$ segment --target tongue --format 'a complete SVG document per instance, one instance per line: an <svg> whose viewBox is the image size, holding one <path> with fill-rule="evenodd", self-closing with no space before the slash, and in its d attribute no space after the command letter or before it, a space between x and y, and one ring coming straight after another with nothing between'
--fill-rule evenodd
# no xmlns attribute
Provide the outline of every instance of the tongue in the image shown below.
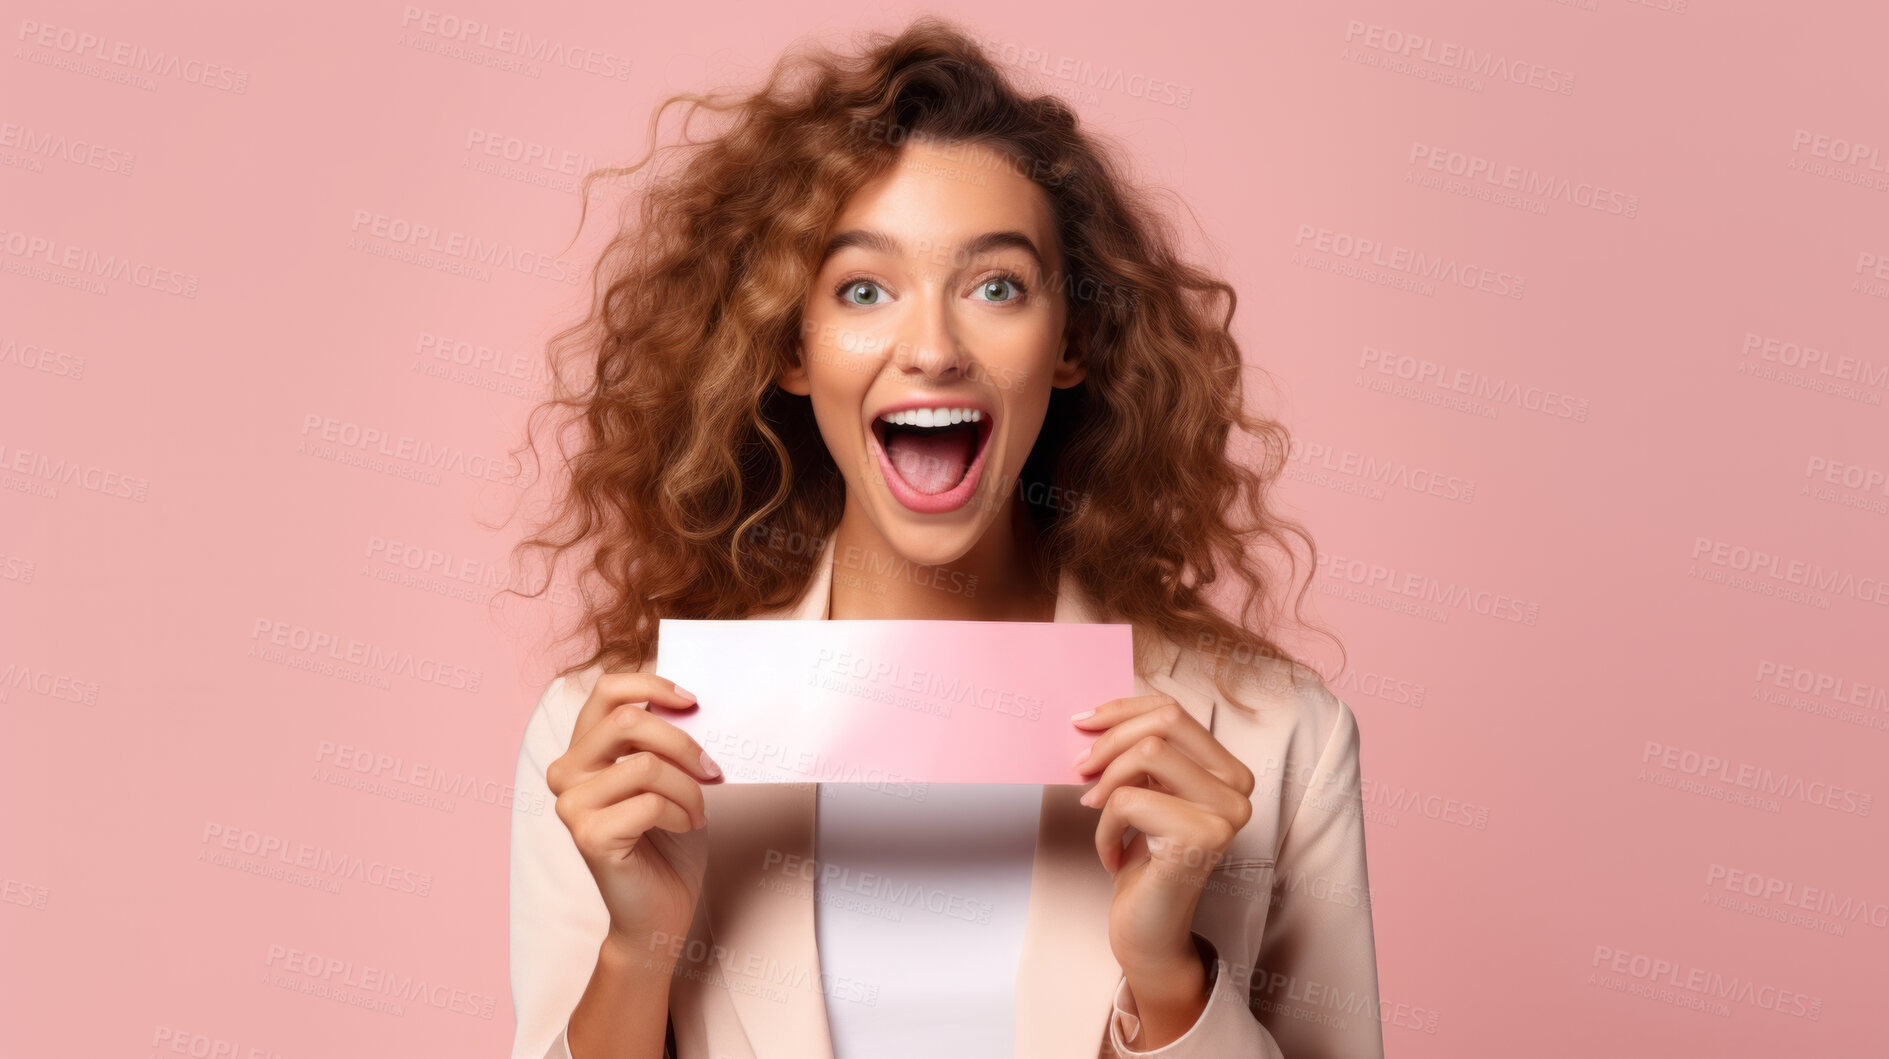
<svg viewBox="0 0 1889 1059"><path fill-rule="evenodd" d="M922 433L904 430L889 430L884 446L889 460L902 479L917 492L928 494L942 493L959 484L967 472L975 440L975 428L956 428L942 431Z"/></svg>

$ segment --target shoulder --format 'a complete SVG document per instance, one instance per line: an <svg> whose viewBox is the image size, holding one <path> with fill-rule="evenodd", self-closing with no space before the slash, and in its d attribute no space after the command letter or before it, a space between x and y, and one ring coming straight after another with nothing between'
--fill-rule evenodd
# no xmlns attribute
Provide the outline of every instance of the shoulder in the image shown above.
<svg viewBox="0 0 1889 1059"><path fill-rule="evenodd" d="M1272 738L1305 739L1321 747L1337 739L1356 739L1357 720L1347 703L1330 689L1321 675L1301 662L1277 658L1260 659L1232 666L1222 682L1216 682L1212 656L1193 648L1175 648L1172 679L1190 692L1212 702L1212 727L1216 734L1223 728L1269 732ZM1238 705L1229 699L1227 689L1239 700Z"/></svg>
<svg viewBox="0 0 1889 1059"><path fill-rule="evenodd" d="M544 763L560 755L569 747L578 714L605 670L601 662L577 672L557 675L543 688L527 721L523 735L523 751L526 756L533 757Z"/></svg>
<svg viewBox="0 0 1889 1059"><path fill-rule="evenodd" d="M1210 729L1215 739L1251 768L1261 785L1286 804L1293 804L1310 787L1336 781L1339 776L1356 774L1361 739L1357 718L1346 702L1329 688L1318 672L1301 663L1283 659L1262 659L1234 667L1224 682L1244 706L1233 703L1213 678L1213 658L1200 650L1180 649L1174 664L1173 683L1210 707Z"/></svg>

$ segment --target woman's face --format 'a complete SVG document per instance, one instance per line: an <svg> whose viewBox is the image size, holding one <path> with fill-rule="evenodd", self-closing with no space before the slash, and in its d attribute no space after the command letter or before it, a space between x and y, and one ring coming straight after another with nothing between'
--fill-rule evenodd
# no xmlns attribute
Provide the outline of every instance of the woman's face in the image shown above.
<svg viewBox="0 0 1889 1059"><path fill-rule="evenodd" d="M959 560L1010 507L1018 475L1043 423L1052 387L1072 387L1083 379L1083 367L1067 348L1060 254L1048 199L1040 188L986 146L909 142L895 167L851 197L838 216L803 308L799 364L779 382L789 392L808 396L823 439L845 479L849 519L863 513L894 551L918 565L938 565Z"/></svg>

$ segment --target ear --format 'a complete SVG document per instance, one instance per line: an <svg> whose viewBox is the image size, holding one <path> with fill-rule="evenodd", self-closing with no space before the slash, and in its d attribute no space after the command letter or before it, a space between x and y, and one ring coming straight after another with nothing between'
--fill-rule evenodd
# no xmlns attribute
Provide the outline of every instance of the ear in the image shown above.
<svg viewBox="0 0 1889 1059"><path fill-rule="evenodd" d="M801 396L810 396L811 386L807 370L804 346L797 343L793 350L793 361L791 366L783 371L777 380L777 384L786 392Z"/></svg>
<svg viewBox="0 0 1889 1059"><path fill-rule="evenodd" d="M1078 385L1086 376L1086 362L1083 355L1084 345L1080 335L1076 335L1076 341L1072 342L1070 332L1066 331L1058 351L1057 362L1052 374L1052 386L1056 388L1069 388Z"/></svg>

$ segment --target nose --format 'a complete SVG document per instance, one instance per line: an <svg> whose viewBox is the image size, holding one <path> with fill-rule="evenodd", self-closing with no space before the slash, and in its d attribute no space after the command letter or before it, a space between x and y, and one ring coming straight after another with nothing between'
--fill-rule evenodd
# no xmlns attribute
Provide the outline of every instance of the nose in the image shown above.
<svg viewBox="0 0 1889 1059"><path fill-rule="evenodd" d="M952 313L948 295L919 296L894 339L893 366L908 377L948 380L968 375L972 361Z"/></svg>

